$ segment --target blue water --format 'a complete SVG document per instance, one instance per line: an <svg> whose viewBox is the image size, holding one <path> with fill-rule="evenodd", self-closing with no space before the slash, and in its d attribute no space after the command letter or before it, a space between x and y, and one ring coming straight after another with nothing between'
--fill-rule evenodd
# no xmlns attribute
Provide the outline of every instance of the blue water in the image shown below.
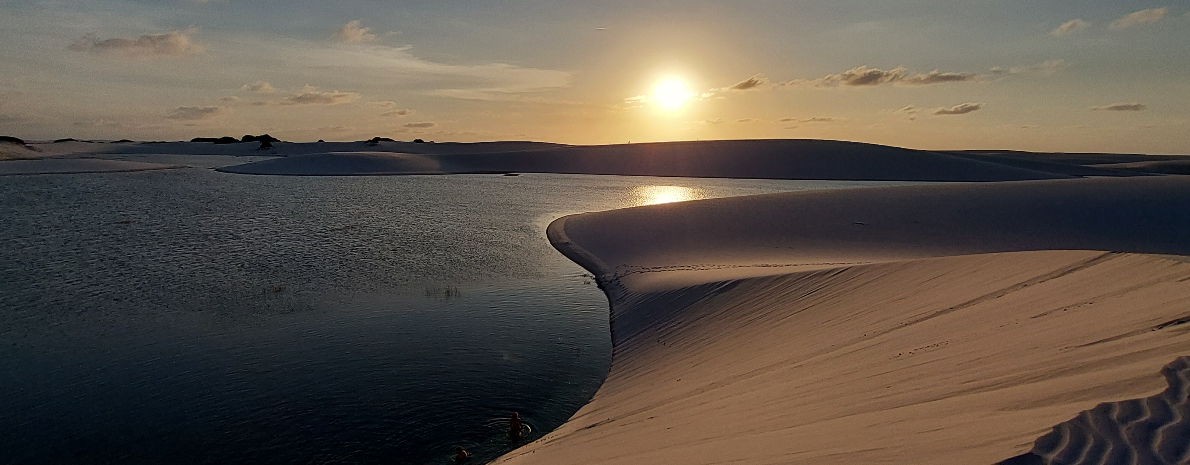
<svg viewBox="0 0 1190 465"><path fill-rule="evenodd" d="M561 424L594 395L611 361L606 301L586 273L549 247L544 226L561 215L657 202L793 190L850 187L873 183L668 179L570 175L354 177L278 177L223 174L202 168L134 173L0 177L0 361L0 463L416 463L449 463L455 446L466 447L480 464L517 446L503 435L504 419L516 410L533 429L529 442Z"/></svg>

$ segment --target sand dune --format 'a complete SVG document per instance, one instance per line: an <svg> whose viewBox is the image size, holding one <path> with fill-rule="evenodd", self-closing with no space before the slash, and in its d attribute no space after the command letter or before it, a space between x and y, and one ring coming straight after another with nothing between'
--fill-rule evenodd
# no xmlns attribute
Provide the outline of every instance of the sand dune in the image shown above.
<svg viewBox="0 0 1190 465"><path fill-rule="evenodd" d="M850 142L806 140L737 140L546 148L492 153L448 151L422 154L427 164L436 163L441 173L473 173L514 172L776 179L892 180L913 181L997 181L1065 178L1069 175L1003 165L938 153ZM419 168L408 172L408 159L392 158L388 165L377 162L360 163L352 153L335 153L316 159L328 165L327 173L344 174L364 174L425 173ZM240 166L223 171L251 174L311 174L312 160L293 158ZM338 168L356 166L355 172L345 172Z"/></svg>
<svg viewBox="0 0 1190 465"><path fill-rule="evenodd" d="M550 463L993 463L1028 451L1051 428L1100 403L1147 396L1166 388L1158 370L1190 348L1190 262L1156 254L1190 254L1190 180L1178 178L1128 178L890 188L746 197L647 207L566 217L550 225L549 236L558 249L597 275L612 301L613 363L607 380L593 400L560 429L496 461L509 464ZM1160 429L1184 437L1185 427Z"/></svg>

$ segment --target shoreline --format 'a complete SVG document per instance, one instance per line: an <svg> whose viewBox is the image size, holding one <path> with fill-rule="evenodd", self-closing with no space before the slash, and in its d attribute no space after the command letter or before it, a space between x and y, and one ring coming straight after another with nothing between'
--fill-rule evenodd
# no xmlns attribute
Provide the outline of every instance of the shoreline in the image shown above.
<svg viewBox="0 0 1190 465"><path fill-rule="evenodd" d="M555 248L596 276L611 304L613 355L611 372L594 398L558 430L499 459L494 463L640 463L644 461L703 463L855 463L879 461L902 463L999 462L1030 451L1034 441L1062 424L1063 440L1049 439L1038 452L1055 458L1097 437L1069 437L1107 432L1067 427L1065 421L1100 403L1149 396L1167 388L1159 370L1183 354L1190 339L1185 307L1190 300L1190 264L1156 254L1190 256L1185 227L1190 225L1190 179L1152 178L918 186L738 197L574 215L551 222L546 232ZM1117 449L1143 447L1111 436Z"/></svg>

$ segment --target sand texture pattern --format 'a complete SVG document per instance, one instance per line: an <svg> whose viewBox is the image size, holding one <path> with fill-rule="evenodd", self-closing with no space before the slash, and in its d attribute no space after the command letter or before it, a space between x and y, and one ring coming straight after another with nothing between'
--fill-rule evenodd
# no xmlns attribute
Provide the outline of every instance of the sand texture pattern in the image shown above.
<svg viewBox="0 0 1190 465"><path fill-rule="evenodd" d="M1056 426L1052 432L1037 440L1032 453L1046 463L1070 465L1110 464L1150 465L1184 464L1190 463L1190 357L1181 357L1161 370L1169 386L1161 393L1145 398L1100 404L1091 410L1082 412L1075 418Z"/></svg>
<svg viewBox="0 0 1190 465"><path fill-rule="evenodd" d="M1190 265L1182 257L1155 254L1190 255L1190 180L1175 178L1124 178L967 185L928 186L785 194L704 201L577 215L552 223L548 235L559 250L597 275L612 303L613 363L607 380L593 400L556 431L499 459L501 464L728 463L994 463L1030 451L1057 454L1103 427L1095 405L1147 397L1185 383L1162 377L1159 369L1190 350ZM1185 437L1184 417L1170 414L1148 422L1165 438ZM1092 427L1057 426L1087 410ZM1145 438L1144 444L1116 441L1122 447L1168 448ZM1171 413L1185 405L1169 401Z"/></svg>

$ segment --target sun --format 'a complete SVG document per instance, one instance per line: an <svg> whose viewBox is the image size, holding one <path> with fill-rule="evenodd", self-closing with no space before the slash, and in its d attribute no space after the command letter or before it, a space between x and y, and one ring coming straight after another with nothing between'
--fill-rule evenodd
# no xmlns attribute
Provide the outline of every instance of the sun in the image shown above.
<svg viewBox="0 0 1190 465"><path fill-rule="evenodd" d="M682 81L675 79L669 79L662 82L654 89L653 100L660 107L667 110L675 110L682 107L690 98L692 94L687 87Z"/></svg>

